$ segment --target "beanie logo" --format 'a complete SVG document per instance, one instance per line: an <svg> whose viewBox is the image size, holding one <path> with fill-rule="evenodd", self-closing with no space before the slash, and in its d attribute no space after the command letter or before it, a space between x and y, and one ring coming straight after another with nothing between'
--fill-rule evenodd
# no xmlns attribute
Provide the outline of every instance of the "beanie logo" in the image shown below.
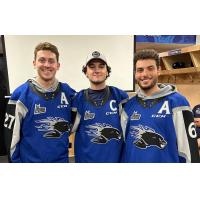
<svg viewBox="0 0 200 200"><path fill-rule="evenodd" d="M200 113L200 108L196 108L198 109L194 112L199 115Z"/></svg>
<svg viewBox="0 0 200 200"><path fill-rule="evenodd" d="M94 51L92 54L93 57L96 58L100 57L100 53L98 51Z"/></svg>

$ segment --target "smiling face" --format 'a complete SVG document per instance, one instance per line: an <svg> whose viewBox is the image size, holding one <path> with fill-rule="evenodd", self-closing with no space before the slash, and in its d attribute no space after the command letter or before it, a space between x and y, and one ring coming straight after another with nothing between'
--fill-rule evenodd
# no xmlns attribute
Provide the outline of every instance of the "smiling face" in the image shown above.
<svg viewBox="0 0 200 200"><path fill-rule="evenodd" d="M156 61L152 59L141 59L136 62L135 78L137 82L140 87L147 95L151 95L159 90L158 85L157 87L158 77L160 73L160 67L157 67L156 65Z"/></svg>
<svg viewBox="0 0 200 200"><path fill-rule="evenodd" d="M108 75L107 67L105 63L106 62L104 62L99 59L95 59L91 61L87 64L87 66L86 75L90 82L91 86L91 88L93 88L99 86L104 88L105 86L105 81Z"/></svg>
<svg viewBox="0 0 200 200"><path fill-rule="evenodd" d="M57 55L49 50L41 50L37 52L35 59L33 62L33 64L36 69L38 74L38 78L40 82L54 82L56 73L60 66L60 65L57 60L56 56Z"/></svg>

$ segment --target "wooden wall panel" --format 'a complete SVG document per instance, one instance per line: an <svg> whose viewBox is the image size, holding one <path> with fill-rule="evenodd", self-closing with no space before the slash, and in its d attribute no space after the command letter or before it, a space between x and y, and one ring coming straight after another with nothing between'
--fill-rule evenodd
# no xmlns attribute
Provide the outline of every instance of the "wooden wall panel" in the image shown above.
<svg viewBox="0 0 200 200"><path fill-rule="evenodd" d="M189 85L185 84L177 84L179 85L175 85L177 86L177 90L182 94L187 97L187 98L190 103L192 108L197 104L200 104L200 85L198 84Z"/></svg>

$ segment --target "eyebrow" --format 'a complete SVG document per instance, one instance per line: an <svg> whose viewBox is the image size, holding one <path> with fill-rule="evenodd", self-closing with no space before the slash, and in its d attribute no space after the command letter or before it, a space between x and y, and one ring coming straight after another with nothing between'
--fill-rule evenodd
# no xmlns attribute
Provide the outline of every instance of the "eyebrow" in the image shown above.
<svg viewBox="0 0 200 200"><path fill-rule="evenodd" d="M56 58L48 58L42 57L38 57L38 59L53 60L56 60Z"/></svg>
<svg viewBox="0 0 200 200"><path fill-rule="evenodd" d="M89 63L88 66L90 66L94 65L94 63ZM106 66L106 64L102 63L99 64L102 66Z"/></svg>
<svg viewBox="0 0 200 200"><path fill-rule="evenodd" d="M157 67L154 65L148 65L150 66L142 67L144 66L138 67L137 68L137 69L146 68L153 67Z"/></svg>

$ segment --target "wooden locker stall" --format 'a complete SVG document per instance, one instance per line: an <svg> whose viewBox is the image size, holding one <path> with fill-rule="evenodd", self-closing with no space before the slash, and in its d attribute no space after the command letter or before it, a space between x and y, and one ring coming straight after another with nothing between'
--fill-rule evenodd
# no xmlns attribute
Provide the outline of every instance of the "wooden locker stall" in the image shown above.
<svg viewBox="0 0 200 200"><path fill-rule="evenodd" d="M186 96L189 101L191 105L193 108L196 104L200 104L200 92L199 88L200 84L200 45L195 45L193 46L187 47L179 49L172 50L165 52L159 54L159 55L161 59L161 70L162 68L161 74L159 78L159 82L164 83L171 83L176 85L179 92L185 96Z"/></svg>

